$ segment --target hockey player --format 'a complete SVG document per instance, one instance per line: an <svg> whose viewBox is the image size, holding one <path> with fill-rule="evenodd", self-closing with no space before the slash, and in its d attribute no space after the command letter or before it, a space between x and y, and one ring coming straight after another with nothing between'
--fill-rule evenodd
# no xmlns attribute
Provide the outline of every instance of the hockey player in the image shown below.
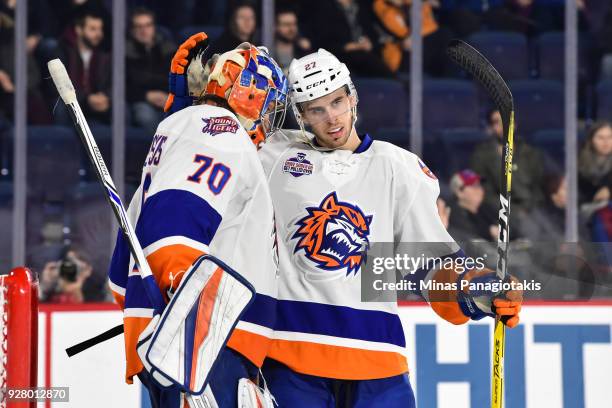
<svg viewBox="0 0 612 408"><path fill-rule="evenodd" d="M439 189L437 178L416 155L388 143L373 140L368 134L359 135L355 127L358 97L347 67L326 50L319 51L292 62L289 71L290 101L302 131L280 131L271 136L259 153L269 180L279 236L279 294L274 338L263 371L271 391L280 407L415 407L415 401L409 381L404 336L396 302L361 302L361 270L369 244L373 242L424 242L447 243L438 255L458 259L462 253L442 224L435 205ZM522 296L521 292L509 292L498 299L493 292L475 292L456 290L431 291L422 293L437 314L451 323L460 324L487 316L504 316L510 328L518 324ZM459 279L475 282L496 282L497 278L492 270L471 270L459 275L453 266L420 270L413 278L456 284ZM315 135L310 138L305 132L306 127Z"/></svg>
<svg viewBox="0 0 612 408"><path fill-rule="evenodd" d="M249 282L256 290L255 299L237 324L211 373L209 385L216 401L212 406L235 408L237 404L237 386L239 378L255 378L267 351L275 314L277 258L273 212L268 186L255 148L263 139L262 117L283 108L286 100L287 82L281 70L265 52L247 43L246 47L228 52L211 61L202 74L202 66L189 66L189 73L208 77L204 93L200 96L197 104L175 112L160 123L144 165L141 183L132 200L128 211L151 269L166 301L182 293L175 291L185 273L202 254L211 254L223 261ZM110 269L110 284L116 299L124 310L125 344L127 362L126 381L131 383L135 374L148 387L153 407L188 407L179 387L162 388L145 368L137 352L137 344L153 315L153 309L145 294L144 287L121 234L117 241ZM181 46L172 63L173 82L186 86L187 66L192 60L194 49L207 38L202 33L192 37ZM173 95L167 104L167 109L187 95Z"/></svg>

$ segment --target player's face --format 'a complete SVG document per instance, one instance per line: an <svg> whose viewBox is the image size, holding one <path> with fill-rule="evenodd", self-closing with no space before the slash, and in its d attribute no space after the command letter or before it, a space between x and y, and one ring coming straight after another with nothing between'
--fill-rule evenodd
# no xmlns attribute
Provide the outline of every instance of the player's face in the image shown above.
<svg viewBox="0 0 612 408"><path fill-rule="evenodd" d="M304 103L303 110L303 117L305 124L309 126L320 144L325 147L332 148L340 148L346 144L351 134L353 127L352 108L355 103L354 98L348 95L343 87L331 93L313 101Z"/></svg>
<svg viewBox="0 0 612 408"><path fill-rule="evenodd" d="M603 156L607 156L612 154L612 128L608 126L604 126L597 131L593 137L593 147L596 153Z"/></svg>

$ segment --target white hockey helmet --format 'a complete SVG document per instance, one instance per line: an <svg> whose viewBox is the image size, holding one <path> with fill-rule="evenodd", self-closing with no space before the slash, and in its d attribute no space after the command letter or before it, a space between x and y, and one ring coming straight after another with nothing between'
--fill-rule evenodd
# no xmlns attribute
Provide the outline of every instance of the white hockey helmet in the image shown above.
<svg viewBox="0 0 612 408"><path fill-rule="evenodd" d="M300 105L301 103L314 100L331 93L343 87L347 87L348 94L355 98L355 106L357 102L357 92L351 79L349 71L345 64L340 62L336 57L325 49L319 48L317 52L305 56L299 59L294 59L290 64L288 76L291 104L298 123L303 127ZM356 119L356 105L354 108L354 122Z"/></svg>

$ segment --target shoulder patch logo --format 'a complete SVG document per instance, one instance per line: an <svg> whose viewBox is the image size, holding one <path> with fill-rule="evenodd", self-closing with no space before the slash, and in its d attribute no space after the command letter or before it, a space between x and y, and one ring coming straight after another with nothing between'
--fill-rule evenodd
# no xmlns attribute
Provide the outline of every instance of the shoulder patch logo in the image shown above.
<svg viewBox="0 0 612 408"><path fill-rule="evenodd" d="M295 177L299 177L305 175L309 175L313 173L314 166L310 161L306 160L306 153L298 152L296 156L286 160L283 166L283 172L288 173Z"/></svg>
<svg viewBox="0 0 612 408"><path fill-rule="evenodd" d="M347 276L359 271L361 264L365 262L367 251L369 247L369 241L370 227L373 217L372 215L366 216L358 206L338 200L336 192L332 192L325 197L319 206L306 208L308 215L296 222L297 230L291 239L299 239L294 249L294 253L303 250L307 259L315 263L318 269L325 271L334 271L345 270Z"/></svg>
<svg viewBox="0 0 612 408"><path fill-rule="evenodd" d="M239 130L239 125L236 120L229 116L221 116L223 117L218 117L202 118L204 125L201 132L210 134L211 136L215 136L221 133L235 133Z"/></svg>
<svg viewBox="0 0 612 408"><path fill-rule="evenodd" d="M421 159L419 159L418 162L420 167L424 174L431 178L432 179L437 180L437 178L433 172L429 169Z"/></svg>

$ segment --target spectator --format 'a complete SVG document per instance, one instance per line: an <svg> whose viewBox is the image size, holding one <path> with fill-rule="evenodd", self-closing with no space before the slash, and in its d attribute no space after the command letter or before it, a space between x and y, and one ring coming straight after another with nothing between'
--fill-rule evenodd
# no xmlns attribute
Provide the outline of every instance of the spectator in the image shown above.
<svg viewBox="0 0 612 408"><path fill-rule="evenodd" d="M146 129L152 136L158 123L163 117L163 108L167 95L168 62L172 59L176 46L162 37L156 30L155 16L151 10L144 8L137 8L132 12L130 20L130 35L126 44L126 95L132 111L132 119L135 125Z"/></svg>
<svg viewBox="0 0 612 408"><path fill-rule="evenodd" d="M294 58L299 58L307 54L311 51L311 41L299 35L298 21L296 12L289 8L281 9L276 12L276 22L275 43L271 54L287 76L288 69L291 62Z"/></svg>
<svg viewBox="0 0 612 408"><path fill-rule="evenodd" d="M110 95L111 80L110 73L110 56L99 48L104 36L103 31L103 19L98 15L88 11L77 18L74 23L74 38L68 35L64 36L60 49L61 57L74 84L80 104L88 120L109 123L111 110ZM56 123L65 125L71 122L64 109L56 109Z"/></svg>
<svg viewBox="0 0 612 408"><path fill-rule="evenodd" d="M57 22L57 37L70 37L70 41L74 41L75 34L73 25L75 21L85 14L93 14L103 20L103 30L104 34L100 46L104 50L108 52L111 48L112 20L112 16L105 4L106 0L52 0L53 6L52 8L55 13L54 17Z"/></svg>
<svg viewBox="0 0 612 408"><path fill-rule="evenodd" d="M13 108L13 102L15 87L15 64L14 31L15 27L14 16L15 0L3 0L0 12L0 121L5 120L12 121L14 113ZM33 54L38 42L38 35L33 35L26 38L27 54L27 92L28 122L32 124L45 124L50 122L50 116L43 98L40 88L42 76Z"/></svg>
<svg viewBox="0 0 612 408"><path fill-rule="evenodd" d="M512 179L512 210L513 216L511 220L516 221L544 202L544 171L542 153L518 137L514 140ZM492 110L487 114L488 126L487 131L491 137L477 146L470 160L472 169L483 177L483 186L485 190L485 201L495 208L499 203L501 174L500 173L503 143L503 129L501 116L498 110ZM520 236L520 229L511 227L514 237Z"/></svg>
<svg viewBox="0 0 612 408"><path fill-rule="evenodd" d="M374 0L373 7L376 15L385 32L383 36L383 47L382 54L385 62L390 70L395 72L399 69L409 72L409 54L411 50L410 7L413 0ZM423 68L425 72L433 76L443 76L446 72L447 59L445 53L445 48L451 38L451 34L449 30L438 25L434 16L432 5L426 1L422 5L421 13L422 23L421 34L423 38Z"/></svg>
<svg viewBox="0 0 612 408"><path fill-rule="evenodd" d="M393 77L392 73L385 64L378 52L378 38L373 30L372 22L373 18L371 7L361 7L356 0L319 0L313 8L317 10L317 19L310 24L317 26L311 30L314 36L315 47L323 47L335 55L346 64L352 74L356 76L379 77Z"/></svg>
<svg viewBox="0 0 612 408"><path fill-rule="evenodd" d="M589 132L586 141L580 152L578 166L579 187L581 203L598 202L605 202L610 201L610 194L612 186L612 123L605 121L594 123Z"/></svg>
<svg viewBox="0 0 612 408"><path fill-rule="evenodd" d="M84 284L92 273L92 269L91 265L82 254L74 250L69 249L61 260L47 262L41 274L41 300L45 302L56 303L82 303L85 299L83 291Z"/></svg>
<svg viewBox="0 0 612 408"><path fill-rule="evenodd" d="M258 43L255 37L256 25L256 10L254 4L248 1L244 1L236 6L231 14L225 30L220 37L210 44L210 54L218 53L222 53L234 49L243 42Z"/></svg>
<svg viewBox="0 0 612 408"><path fill-rule="evenodd" d="M450 187L453 194L453 199L450 204L450 213L448 229L450 234L457 240L472 240L477 239L489 241L493 241L497 240L498 234L497 215L495 209L484 202L484 190L480 182L481 178L479 175L471 170L467 169L458 172L453 175L450 182Z"/></svg>
<svg viewBox="0 0 612 408"><path fill-rule="evenodd" d="M551 241L560 242L564 240L565 228L565 211L567 203L567 184L564 175L551 175L546 178L545 185L545 200L543 204L533 210L528 219L524 219L520 229L525 233L525 237L534 242L540 242Z"/></svg>

